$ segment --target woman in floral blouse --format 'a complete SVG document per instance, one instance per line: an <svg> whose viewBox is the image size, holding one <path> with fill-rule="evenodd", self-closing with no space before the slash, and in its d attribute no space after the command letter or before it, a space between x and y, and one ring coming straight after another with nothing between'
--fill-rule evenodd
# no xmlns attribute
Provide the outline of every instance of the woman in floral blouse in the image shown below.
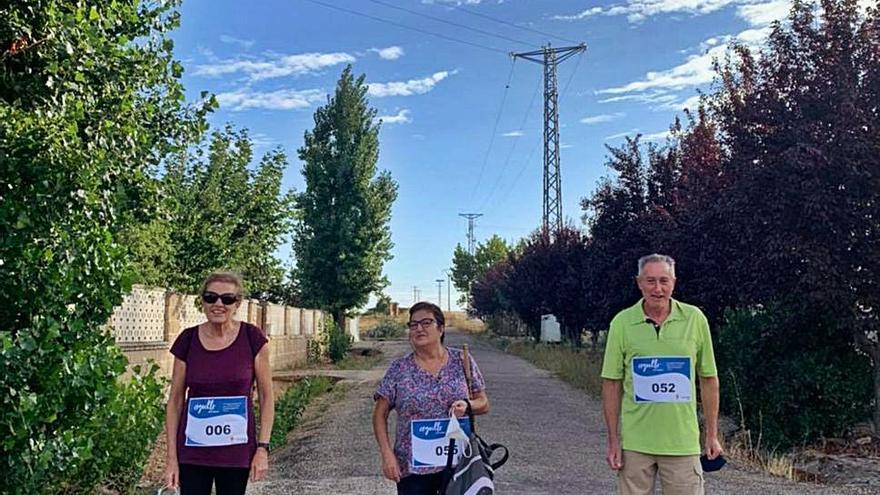
<svg viewBox="0 0 880 495"><path fill-rule="evenodd" d="M448 443L444 440L445 428L443 421L449 418L450 410L458 417L465 416L469 406L475 415L484 414L490 409L483 378L473 358L469 357L472 381L469 401L462 350L444 347L445 319L442 311L437 305L427 302L420 302L411 306L408 337L414 351L392 362L374 396L375 402L373 425L381 456L383 475L396 482L398 495L420 494L438 495L442 486L442 472L446 462ZM396 435L393 450L389 439L387 421L391 409L397 409Z"/></svg>

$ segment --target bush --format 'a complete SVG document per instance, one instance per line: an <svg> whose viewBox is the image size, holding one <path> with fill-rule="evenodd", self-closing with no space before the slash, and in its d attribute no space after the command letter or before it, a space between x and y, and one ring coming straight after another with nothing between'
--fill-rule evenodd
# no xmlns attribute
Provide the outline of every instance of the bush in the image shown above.
<svg viewBox="0 0 880 495"><path fill-rule="evenodd" d="M313 339L309 342L308 351L308 358L313 361L320 361L328 359L334 363L338 362L345 358L353 343L353 337L346 333L344 328L341 328L335 324L334 318L329 313L325 313L319 329Z"/></svg>
<svg viewBox="0 0 880 495"><path fill-rule="evenodd" d="M299 423L303 411L311 399L330 390L334 383L327 377L309 377L301 380L287 390L275 402L275 418L270 443L272 448L278 447L285 444L287 435Z"/></svg>
<svg viewBox="0 0 880 495"><path fill-rule="evenodd" d="M400 339L406 335L406 328L404 324L395 318L389 317L383 317L379 322L377 326L367 332L364 332L366 337L373 339Z"/></svg>
<svg viewBox="0 0 880 495"><path fill-rule="evenodd" d="M796 312L780 305L765 308L729 312L716 340L716 355L721 385L722 410L733 418L740 418L756 439L759 434L766 448L787 448L825 436L841 436L848 426L869 416L872 378L869 359L856 351L846 329L837 328L832 322L834 316L828 312L810 315L801 311Z"/></svg>

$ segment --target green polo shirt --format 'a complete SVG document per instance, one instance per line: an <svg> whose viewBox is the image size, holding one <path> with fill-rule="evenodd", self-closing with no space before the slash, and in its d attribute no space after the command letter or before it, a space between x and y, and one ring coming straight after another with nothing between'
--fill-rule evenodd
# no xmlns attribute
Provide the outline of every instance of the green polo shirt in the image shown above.
<svg viewBox="0 0 880 495"><path fill-rule="evenodd" d="M696 380L700 377L718 376L707 318L697 307L672 299L670 316L663 322L658 336L653 325L647 322L641 301L617 314L610 324L601 376L606 379L623 380L620 431L623 450L659 455L699 455L701 451L696 406ZM667 383L655 383L676 380L680 384L689 381L690 389L689 397L684 393L671 402L671 393L658 400L651 392L666 392ZM677 374L658 371L658 376L647 379L643 378L658 361L672 369L679 365ZM634 357L639 370L640 396L634 391L633 365ZM683 374L689 357L689 377ZM687 392L680 385L678 392ZM676 378L666 380L670 375Z"/></svg>

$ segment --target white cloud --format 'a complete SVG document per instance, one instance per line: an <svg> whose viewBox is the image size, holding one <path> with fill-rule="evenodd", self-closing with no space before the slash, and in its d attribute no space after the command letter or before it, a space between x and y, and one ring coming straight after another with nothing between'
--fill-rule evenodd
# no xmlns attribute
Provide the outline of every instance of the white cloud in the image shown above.
<svg viewBox="0 0 880 495"><path fill-rule="evenodd" d="M268 92L251 91L248 87L232 92L221 93L216 96L221 108L228 107L234 111L239 111L249 109L292 110L308 108L326 101L326 92L319 89L300 90L286 89Z"/></svg>
<svg viewBox="0 0 880 495"><path fill-rule="evenodd" d="M777 20L784 19L789 13L792 3L788 0L772 0L766 3L762 3L738 6L737 11L737 15L748 23L753 26L766 26Z"/></svg>
<svg viewBox="0 0 880 495"><path fill-rule="evenodd" d="M713 58L722 58L727 48L727 46L715 46L703 54L690 56L686 62L670 69L659 71L648 72L642 80L632 82L622 86L600 90L599 94L622 94L653 89L669 89L678 90L711 82L715 74L712 65Z"/></svg>
<svg viewBox="0 0 880 495"><path fill-rule="evenodd" d="M638 129L630 129L632 130L622 132L605 137L605 140L612 140L624 137L630 136L634 137L638 132Z"/></svg>
<svg viewBox="0 0 880 495"><path fill-rule="evenodd" d="M600 103L610 103L626 101L633 101L645 103L662 104L671 102L677 99L675 95L667 93L663 91L654 91L647 93L640 93L611 97L597 101Z"/></svg>
<svg viewBox="0 0 880 495"><path fill-rule="evenodd" d="M682 102L675 92L690 88L705 86L712 82L716 74L713 68L714 59L723 60L728 48L726 42L734 38L738 41L752 48L757 48L763 45L770 31L769 27L744 30L734 37L712 37L702 43L711 47L702 54L689 56L684 63L666 70L649 72L641 79L621 86L604 89L596 93L600 94L619 95L600 100L600 103L627 101L636 101L652 104L654 109L680 109L685 105L692 105L696 97L689 98Z"/></svg>
<svg viewBox="0 0 880 495"><path fill-rule="evenodd" d="M604 114L587 117L580 119L580 123L591 125L601 123L609 122L617 119L624 116L624 113L619 113L608 114Z"/></svg>
<svg viewBox="0 0 880 495"><path fill-rule="evenodd" d="M404 55L404 51L402 47L396 46L392 46L384 48L371 48L369 51L377 53L379 57L385 60L395 60L399 58Z"/></svg>
<svg viewBox="0 0 880 495"><path fill-rule="evenodd" d="M241 46L245 48L251 48L254 44L253 40L244 39L225 34L224 34L219 37L221 42L229 44L233 44Z"/></svg>
<svg viewBox="0 0 880 495"><path fill-rule="evenodd" d="M515 131L510 131L502 134L502 136L507 137L519 137L524 135L523 131L519 130L513 130Z"/></svg>
<svg viewBox="0 0 880 495"><path fill-rule="evenodd" d="M481 3L481 0L422 0L422 4L452 4L457 6L462 5L476 5Z"/></svg>
<svg viewBox="0 0 880 495"><path fill-rule="evenodd" d="M700 95L698 94L690 97L682 101L673 101L659 105L656 109L679 111L687 109L693 112L696 111L699 105Z"/></svg>
<svg viewBox="0 0 880 495"><path fill-rule="evenodd" d="M243 73L252 81L288 76L296 76L319 71L325 68L344 63L351 63L356 60L354 56L343 52L334 53L308 53L289 55L278 55L264 60L238 59L225 60L196 66L194 73L201 76L216 77L230 74Z"/></svg>
<svg viewBox="0 0 880 495"><path fill-rule="evenodd" d="M671 131L668 130L664 131L655 133L645 134L641 136L641 141L646 142L662 141L666 139L671 135Z"/></svg>
<svg viewBox="0 0 880 495"><path fill-rule="evenodd" d="M380 116L376 118L382 121L383 124L403 124L412 122L410 115L410 110L406 109L402 109L395 115L390 115Z"/></svg>
<svg viewBox="0 0 880 495"><path fill-rule="evenodd" d="M567 149L575 147L575 146L571 144L563 143L564 144L560 144L560 149Z"/></svg>
<svg viewBox="0 0 880 495"><path fill-rule="evenodd" d="M416 94L423 94L432 90L437 83L456 73L456 71L439 71L430 76L420 79L414 79L403 82L368 83L368 95L375 97L402 96L408 96Z"/></svg>
<svg viewBox="0 0 880 495"><path fill-rule="evenodd" d="M575 14L553 16L553 19L570 21L583 19L599 15L610 16L626 15L630 22L640 22L648 17L661 14L684 13L692 15L703 15L711 13L733 4L753 3L754 0L631 0L625 4L615 5L607 7L593 7Z"/></svg>

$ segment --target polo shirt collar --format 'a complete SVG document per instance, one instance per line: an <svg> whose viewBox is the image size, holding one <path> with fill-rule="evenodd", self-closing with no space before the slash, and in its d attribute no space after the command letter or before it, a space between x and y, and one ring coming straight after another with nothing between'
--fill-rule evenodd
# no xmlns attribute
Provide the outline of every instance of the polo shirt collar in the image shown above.
<svg viewBox="0 0 880 495"><path fill-rule="evenodd" d="M685 320L686 319L680 302L673 298L670 298L670 313L665 321ZM644 299L640 298L638 302L632 307L633 311L633 318L630 322L631 325L641 324L645 323L647 317L644 312L643 305Z"/></svg>

